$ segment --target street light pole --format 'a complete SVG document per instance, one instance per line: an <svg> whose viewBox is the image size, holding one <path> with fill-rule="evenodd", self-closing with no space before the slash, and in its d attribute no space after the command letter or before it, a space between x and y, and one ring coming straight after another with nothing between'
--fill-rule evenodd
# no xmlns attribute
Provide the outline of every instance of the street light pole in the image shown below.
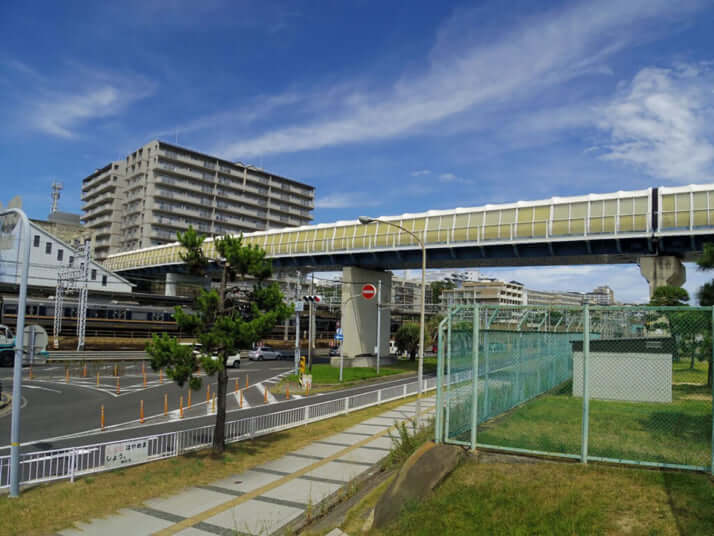
<svg viewBox="0 0 714 536"><path fill-rule="evenodd" d="M10 477L10 497L15 498L19 496L20 465L20 416L21 402L22 364L24 337L25 314L30 261L30 243L31 237L29 220L23 211L13 208L1 212L0 216L6 216L14 213L18 218L17 228L21 230L18 239L21 252L19 257L23 265L18 300L15 342L15 351L13 375L13 394L11 414L11 454Z"/></svg>
<svg viewBox="0 0 714 536"><path fill-rule="evenodd" d="M426 262L426 250L424 241L417 235L398 224L385 220L363 216L359 216L359 222L365 225L373 222L377 222L395 227L405 232L414 238L421 248L422 252L421 294L420 313L420 329L419 342L418 365L418 385L416 407L416 424L419 428L421 420L421 399L423 391L423 370L424 348L425 312L425 284Z"/></svg>

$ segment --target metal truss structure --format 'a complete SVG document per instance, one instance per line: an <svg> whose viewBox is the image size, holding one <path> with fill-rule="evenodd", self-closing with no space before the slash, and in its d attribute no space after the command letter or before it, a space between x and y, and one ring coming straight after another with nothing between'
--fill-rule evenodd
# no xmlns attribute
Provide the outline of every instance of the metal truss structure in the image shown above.
<svg viewBox="0 0 714 536"><path fill-rule="evenodd" d="M77 256L73 264L63 268L58 271L55 299L53 333L55 349L59 348L59 336L61 332L64 298L66 294L77 292L79 296L77 314L78 318L76 327L78 340L77 348L78 352L84 349L87 318L88 286L89 272L91 257L90 241L86 241L77 251ZM78 262L78 266L73 265Z"/></svg>

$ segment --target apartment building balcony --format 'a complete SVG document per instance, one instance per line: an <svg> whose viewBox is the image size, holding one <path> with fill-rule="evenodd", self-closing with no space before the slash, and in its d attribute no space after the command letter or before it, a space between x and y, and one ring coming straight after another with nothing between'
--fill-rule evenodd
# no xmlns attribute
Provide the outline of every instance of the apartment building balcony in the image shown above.
<svg viewBox="0 0 714 536"><path fill-rule="evenodd" d="M107 174L102 174L83 181L82 188L83 193L91 190L107 182L111 182L112 177L111 173L105 173Z"/></svg>

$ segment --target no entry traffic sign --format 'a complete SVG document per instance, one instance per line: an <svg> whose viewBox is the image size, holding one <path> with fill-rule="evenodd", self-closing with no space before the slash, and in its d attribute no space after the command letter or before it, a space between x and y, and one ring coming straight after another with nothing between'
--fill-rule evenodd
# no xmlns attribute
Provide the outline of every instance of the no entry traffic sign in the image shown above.
<svg viewBox="0 0 714 536"><path fill-rule="evenodd" d="M366 299L372 299L376 294L376 287L372 284L365 284L362 288L361 292L362 296Z"/></svg>

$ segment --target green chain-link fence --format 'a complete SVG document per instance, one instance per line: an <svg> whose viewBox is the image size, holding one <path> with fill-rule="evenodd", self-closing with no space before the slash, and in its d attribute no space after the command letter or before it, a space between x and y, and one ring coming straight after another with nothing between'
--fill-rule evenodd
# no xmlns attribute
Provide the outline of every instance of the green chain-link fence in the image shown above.
<svg viewBox="0 0 714 536"><path fill-rule="evenodd" d="M476 305L455 307L440 325L436 441L488 448L561 456L590 460L664 466L711 471L713 458L711 361L712 351L712 308L690 308L614 307L550 308Z"/></svg>

